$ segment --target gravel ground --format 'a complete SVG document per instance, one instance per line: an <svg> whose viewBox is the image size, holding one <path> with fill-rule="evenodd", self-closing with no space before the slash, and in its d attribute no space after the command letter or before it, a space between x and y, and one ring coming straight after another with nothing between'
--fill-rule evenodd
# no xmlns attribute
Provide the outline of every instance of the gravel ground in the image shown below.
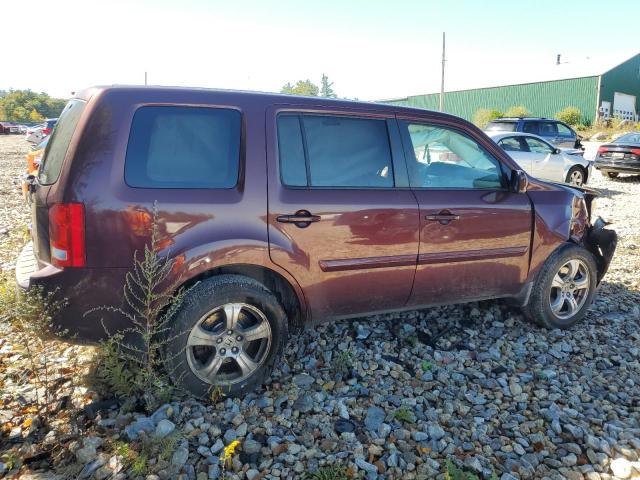
<svg viewBox="0 0 640 480"><path fill-rule="evenodd" d="M31 462L30 469L43 471L40 477L24 475L20 478L55 478L54 473L83 471L78 478L204 479L221 477L218 458L224 445L238 438L242 446L225 478L298 478L329 465L345 465L349 476L359 478L444 478L447 459L482 478L520 479L579 479L640 478L640 244L640 177L625 177L612 181L595 173L590 185L603 191L595 212L613 223L621 242L600 292L585 321L570 331L544 330L526 323L518 312L496 301L437 308L331 324L307 332L290 342L283 362L265 391L237 400L228 399L211 405L180 397L150 417L111 409L83 421L75 434L40 432L64 447L60 456ZM24 226L28 216L15 179L22 170L27 147L21 137L0 137L0 264L8 270L24 238ZM109 446L114 439L130 441L142 431L181 435L166 457L149 459L148 473L137 476ZM19 395L3 380L1 415L4 422L11 421L13 443L33 443L25 425ZM0 379L8 370L21 368L21 357L12 349L16 339L9 325L0 325ZM88 354L86 349L65 346L64 359ZM19 448L0 441L0 453ZM438 339L435 333L447 326L455 327ZM94 399L86 388L75 392Z"/></svg>

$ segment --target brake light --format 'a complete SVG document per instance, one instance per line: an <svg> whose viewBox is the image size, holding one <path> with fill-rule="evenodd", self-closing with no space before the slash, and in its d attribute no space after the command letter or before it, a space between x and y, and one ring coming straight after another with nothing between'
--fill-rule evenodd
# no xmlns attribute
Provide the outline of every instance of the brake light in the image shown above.
<svg viewBox="0 0 640 480"><path fill-rule="evenodd" d="M51 131L51 129L49 128L46 128L42 129L42 134L47 135L49 135Z"/></svg>
<svg viewBox="0 0 640 480"><path fill-rule="evenodd" d="M608 151L606 147L599 147L597 153L600 154L604 153Z"/></svg>
<svg viewBox="0 0 640 480"><path fill-rule="evenodd" d="M640 156L640 149L630 149L631 153L635 155Z"/></svg>
<svg viewBox="0 0 640 480"><path fill-rule="evenodd" d="M67 203L65 204L55 204L49 210L49 233L51 257L52 264L59 267L82 267L86 265L85 256L85 240L84 205L79 203Z"/></svg>

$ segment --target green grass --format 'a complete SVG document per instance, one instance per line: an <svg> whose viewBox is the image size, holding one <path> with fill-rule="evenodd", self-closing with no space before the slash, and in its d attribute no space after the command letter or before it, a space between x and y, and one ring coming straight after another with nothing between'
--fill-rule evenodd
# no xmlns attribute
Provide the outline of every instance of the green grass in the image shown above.
<svg viewBox="0 0 640 480"><path fill-rule="evenodd" d="M303 480L348 480L349 476L345 467L340 465L332 465L330 466L322 467L315 472L311 473L308 472L303 475Z"/></svg>
<svg viewBox="0 0 640 480"><path fill-rule="evenodd" d="M408 407L404 406L399 408L395 411L393 415L396 420L401 421L407 423L415 423L415 415Z"/></svg>

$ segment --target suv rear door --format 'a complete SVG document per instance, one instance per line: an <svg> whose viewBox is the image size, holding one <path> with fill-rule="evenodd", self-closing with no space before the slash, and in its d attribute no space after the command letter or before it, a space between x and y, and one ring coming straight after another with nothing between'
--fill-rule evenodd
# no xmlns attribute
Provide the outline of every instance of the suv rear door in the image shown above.
<svg viewBox="0 0 640 480"><path fill-rule="evenodd" d="M321 321L325 318L347 316L402 307L408 299L414 277L418 252L418 204L408 185L401 143L393 114L386 114L369 111L338 111L280 106L267 110L267 136L270 256L274 262L289 272L300 284L310 308L313 321Z"/></svg>
<svg viewBox="0 0 640 480"><path fill-rule="evenodd" d="M496 157L497 145L449 121L436 118L423 119L406 117L398 119L406 156L410 183L420 205L420 249L415 281L409 305L417 306L505 296L519 292L527 277L532 224L532 208L527 194L514 193L508 188L505 168Z"/></svg>

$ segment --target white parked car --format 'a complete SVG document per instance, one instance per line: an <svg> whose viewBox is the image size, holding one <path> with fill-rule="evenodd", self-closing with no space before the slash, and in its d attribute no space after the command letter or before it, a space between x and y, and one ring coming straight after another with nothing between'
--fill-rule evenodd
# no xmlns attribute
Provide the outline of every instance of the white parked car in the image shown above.
<svg viewBox="0 0 640 480"><path fill-rule="evenodd" d="M535 177L556 182L564 182L579 186L585 184L591 175L592 162L584 158L581 150L571 149L559 149L536 135L517 132L485 132L513 158L525 171Z"/></svg>

